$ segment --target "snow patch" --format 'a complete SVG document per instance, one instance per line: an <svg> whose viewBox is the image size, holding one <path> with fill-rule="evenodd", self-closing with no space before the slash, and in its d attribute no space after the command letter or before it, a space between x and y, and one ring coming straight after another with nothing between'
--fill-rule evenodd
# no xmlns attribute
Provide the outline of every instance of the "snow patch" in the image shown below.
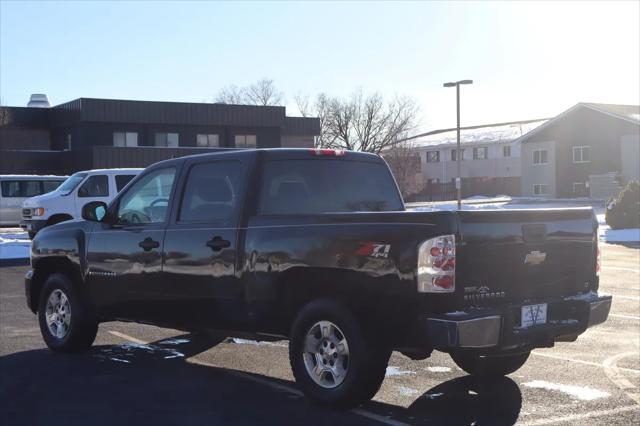
<svg viewBox="0 0 640 426"><path fill-rule="evenodd" d="M394 376L399 376L412 375L416 374L415 372L407 370L402 370L397 367L393 366L389 366L386 368L386 372L385 376L387 377Z"/></svg>
<svg viewBox="0 0 640 426"><path fill-rule="evenodd" d="M441 392L439 393L428 393L424 395L424 398L432 400L440 397L445 394Z"/></svg>
<svg viewBox="0 0 640 426"><path fill-rule="evenodd" d="M558 391L566 394L581 400L588 401L609 397L611 395L606 392L591 388L578 386L553 383L541 380L536 380L522 384L530 388L551 390Z"/></svg>
<svg viewBox="0 0 640 426"><path fill-rule="evenodd" d="M188 339L171 339L160 342L160 344L165 345L178 345L188 343L191 341Z"/></svg>
<svg viewBox="0 0 640 426"><path fill-rule="evenodd" d="M443 373L450 372L452 368L439 366L434 366L432 367L427 367L427 370L431 372L438 373Z"/></svg>
<svg viewBox="0 0 640 426"><path fill-rule="evenodd" d="M287 344L281 343L272 342L260 341L250 340L238 338L232 338L231 341L232 342L236 344L241 344L259 346L268 346L283 347L287 347Z"/></svg>
<svg viewBox="0 0 640 426"><path fill-rule="evenodd" d="M20 232L10 231L8 232L0 233L0 259L14 259L29 258L31 242L26 232Z"/></svg>

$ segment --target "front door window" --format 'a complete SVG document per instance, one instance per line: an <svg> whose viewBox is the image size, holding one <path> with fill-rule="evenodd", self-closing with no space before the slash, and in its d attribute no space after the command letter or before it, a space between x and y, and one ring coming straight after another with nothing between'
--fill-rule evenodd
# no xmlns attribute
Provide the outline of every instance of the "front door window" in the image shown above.
<svg viewBox="0 0 640 426"><path fill-rule="evenodd" d="M120 200L118 210L116 215L118 224L122 225L160 223L164 222L166 218L171 190L172 189L176 171L174 167L153 171L143 177L130 188L123 196Z"/></svg>

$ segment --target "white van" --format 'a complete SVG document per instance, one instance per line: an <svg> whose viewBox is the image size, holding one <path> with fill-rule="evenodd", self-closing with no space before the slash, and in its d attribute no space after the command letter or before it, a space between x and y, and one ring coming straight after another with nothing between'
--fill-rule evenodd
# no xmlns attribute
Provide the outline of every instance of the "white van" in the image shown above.
<svg viewBox="0 0 640 426"><path fill-rule="evenodd" d="M0 175L0 226L19 226L21 218L22 206L26 199L53 191L68 177L64 176L17 175Z"/></svg>
<svg viewBox="0 0 640 426"><path fill-rule="evenodd" d="M61 222L81 217L82 206L93 201L101 201L108 203L138 174L144 169L138 168L132 169L107 169L83 171L73 174L53 192L27 199L22 206L22 221L19 225L29 233L31 239L40 229Z"/></svg>

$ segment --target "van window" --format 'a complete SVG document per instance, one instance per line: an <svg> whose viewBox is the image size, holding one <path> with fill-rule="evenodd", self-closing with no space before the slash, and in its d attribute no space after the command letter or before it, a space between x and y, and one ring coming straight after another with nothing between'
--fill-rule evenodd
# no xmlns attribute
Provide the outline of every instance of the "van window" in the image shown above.
<svg viewBox="0 0 640 426"><path fill-rule="evenodd" d="M403 210L403 204L392 176L385 164L359 161L331 160L324 159L322 160L292 160L267 162L264 166L259 208L259 214L310 214L327 212L394 211Z"/></svg>
<svg viewBox="0 0 640 426"><path fill-rule="evenodd" d="M226 220L232 217L235 209L239 192L241 166L239 162L232 161L230 162L219 162L200 164L193 166L190 171L184 193L179 218L179 222L205 222Z"/></svg>
<svg viewBox="0 0 640 426"><path fill-rule="evenodd" d="M15 181L6 180L1 182L2 197L13 198L25 198L42 195L41 182L36 180L13 180Z"/></svg>
<svg viewBox="0 0 640 426"><path fill-rule="evenodd" d="M117 192L119 192L136 176L134 175L117 175L115 176L116 188Z"/></svg>
<svg viewBox="0 0 640 426"><path fill-rule="evenodd" d="M78 191L78 197L109 197L108 180L107 175L93 175L88 178L81 186Z"/></svg>
<svg viewBox="0 0 640 426"><path fill-rule="evenodd" d="M58 188L61 185L62 181L43 181L42 184L43 188L42 189L42 193L46 193L51 192Z"/></svg>
<svg viewBox="0 0 640 426"><path fill-rule="evenodd" d="M76 173L68 178L60 185L59 189L62 194L66 195L73 191L84 179L87 175L87 173Z"/></svg>

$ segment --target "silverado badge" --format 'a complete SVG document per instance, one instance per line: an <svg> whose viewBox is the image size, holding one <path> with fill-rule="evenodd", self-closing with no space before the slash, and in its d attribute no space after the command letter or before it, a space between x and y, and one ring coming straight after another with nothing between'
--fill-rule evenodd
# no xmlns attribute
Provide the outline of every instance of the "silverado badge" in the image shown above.
<svg viewBox="0 0 640 426"><path fill-rule="evenodd" d="M534 265L538 265L545 261L546 257L546 253L538 251L531 251L533 252L527 254L525 257L524 263L527 264Z"/></svg>

